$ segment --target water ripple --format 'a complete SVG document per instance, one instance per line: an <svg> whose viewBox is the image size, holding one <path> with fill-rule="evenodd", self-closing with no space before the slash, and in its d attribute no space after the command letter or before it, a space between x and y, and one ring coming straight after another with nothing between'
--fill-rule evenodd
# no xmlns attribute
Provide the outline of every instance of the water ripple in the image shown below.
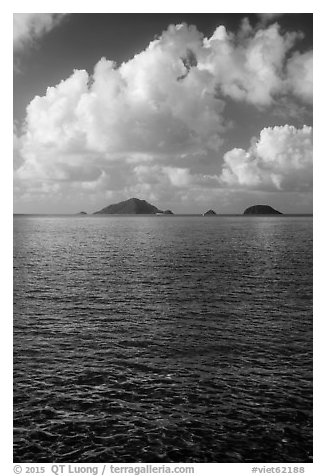
<svg viewBox="0 0 326 476"><path fill-rule="evenodd" d="M312 458L312 219L284 218L261 219L235 218L214 219L165 217L109 218L30 218L16 217L14 223L14 462L255 462L309 462Z"/></svg>

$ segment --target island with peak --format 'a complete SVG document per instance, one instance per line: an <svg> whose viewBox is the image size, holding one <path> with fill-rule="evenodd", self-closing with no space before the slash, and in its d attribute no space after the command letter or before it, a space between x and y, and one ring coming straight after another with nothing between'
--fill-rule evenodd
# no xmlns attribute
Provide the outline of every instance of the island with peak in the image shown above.
<svg viewBox="0 0 326 476"><path fill-rule="evenodd" d="M95 214L144 214L173 215L173 211L169 210L164 211L159 209L155 206L147 202L147 201L136 198L130 198L130 199L114 204L109 205L106 207L94 213Z"/></svg>
<svg viewBox="0 0 326 476"><path fill-rule="evenodd" d="M250 207L249 207L244 211L243 215L282 215L282 213L276 210L275 209L268 205L255 205Z"/></svg>
<svg viewBox="0 0 326 476"><path fill-rule="evenodd" d="M212 209L211 209L207 211L202 215L205 216L216 216L216 212Z"/></svg>

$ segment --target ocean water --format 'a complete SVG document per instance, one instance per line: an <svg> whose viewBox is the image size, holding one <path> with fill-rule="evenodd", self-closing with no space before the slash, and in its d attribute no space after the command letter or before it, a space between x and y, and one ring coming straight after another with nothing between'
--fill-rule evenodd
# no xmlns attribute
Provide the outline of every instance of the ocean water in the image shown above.
<svg viewBox="0 0 326 476"><path fill-rule="evenodd" d="M14 462L312 462L312 217L141 217L95 216L35 217L14 216Z"/></svg>

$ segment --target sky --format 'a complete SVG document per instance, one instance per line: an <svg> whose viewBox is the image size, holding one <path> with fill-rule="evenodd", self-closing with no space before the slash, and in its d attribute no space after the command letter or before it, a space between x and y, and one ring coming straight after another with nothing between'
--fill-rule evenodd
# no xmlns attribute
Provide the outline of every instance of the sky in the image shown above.
<svg viewBox="0 0 326 476"><path fill-rule="evenodd" d="M162 209L170 209L177 213L201 213L212 208L218 213L241 213L249 205L268 204L285 213L312 213L312 14L175 14L51 14L15 13L13 42L14 60L14 213L76 213L82 210L91 213L108 205L133 197L144 199Z"/></svg>

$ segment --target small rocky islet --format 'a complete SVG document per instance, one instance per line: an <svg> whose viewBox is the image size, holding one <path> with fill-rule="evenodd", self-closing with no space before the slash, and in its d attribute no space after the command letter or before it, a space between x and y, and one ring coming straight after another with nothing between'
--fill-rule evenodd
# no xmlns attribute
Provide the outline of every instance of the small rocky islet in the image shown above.
<svg viewBox="0 0 326 476"><path fill-rule="evenodd" d="M202 215L205 216L215 216L217 215L215 211L212 209L211 209L207 211Z"/></svg>
<svg viewBox="0 0 326 476"><path fill-rule="evenodd" d="M256 205L248 207L244 212L243 215L282 215L282 213L268 205Z"/></svg>

